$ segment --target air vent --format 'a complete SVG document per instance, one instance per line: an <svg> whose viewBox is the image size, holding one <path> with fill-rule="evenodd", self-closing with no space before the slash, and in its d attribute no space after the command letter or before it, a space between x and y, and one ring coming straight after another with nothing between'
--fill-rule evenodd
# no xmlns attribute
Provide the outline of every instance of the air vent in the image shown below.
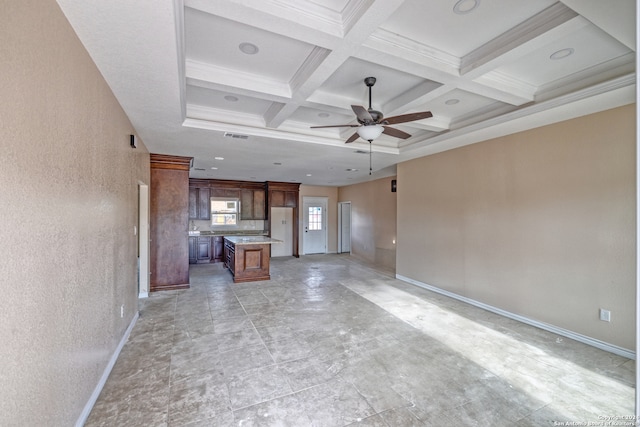
<svg viewBox="0 0 640 427"><path fill-rule="evenodd" d="M199 171L204 171L207 169L201 168L194 168L194 170Z"/></svg>
<svg viewBox="0 0 640 427"><path fill-rule="evenodd" d="M226 137L238 139L248 139L248 135L238 134L227 132L225 132L224 137Z"/></svg>
<svg viewBox="0 0 640 427"><path fill-rule="evenodd" d="M369 154L369 152L368 151L360 150L355 150L354 153L359 154Z"/></svg>

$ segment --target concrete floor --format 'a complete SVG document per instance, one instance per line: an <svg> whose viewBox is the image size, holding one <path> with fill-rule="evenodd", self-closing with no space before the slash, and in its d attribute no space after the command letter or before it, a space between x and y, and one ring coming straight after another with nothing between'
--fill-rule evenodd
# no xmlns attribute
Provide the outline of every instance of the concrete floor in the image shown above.
<svg viewBox="0 0 640 427"><path fill-rule="evenodd" d="M229 273L218 265L192 265L190 290L153 293L148 299L140 301L140 316L85 426L419 426L553 426L565 421L598 423L606 418L634 414L634 361L516 322L403 282L340 254L271 259L272 280L234 285Z"/></svg>

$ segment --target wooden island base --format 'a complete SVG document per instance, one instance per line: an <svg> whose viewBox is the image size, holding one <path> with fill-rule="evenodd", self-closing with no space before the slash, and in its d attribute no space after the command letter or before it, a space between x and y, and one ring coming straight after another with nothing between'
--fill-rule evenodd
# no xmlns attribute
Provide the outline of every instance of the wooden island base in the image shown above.
<svg viewBox="0 0 640 427"><path fill-rule="evenodd" d="M247 239L230 237L230 238L225 237L224 244L224 259L225 265L231 272L234 278L234 283L239 283L253 281L270 280L270 246L274 239L265 238L257 239L259 238Z"/></svg>

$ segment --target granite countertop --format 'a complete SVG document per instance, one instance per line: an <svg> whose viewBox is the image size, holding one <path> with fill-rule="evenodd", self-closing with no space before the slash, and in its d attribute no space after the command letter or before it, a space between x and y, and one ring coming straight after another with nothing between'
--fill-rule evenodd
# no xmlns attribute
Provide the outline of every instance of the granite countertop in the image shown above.
<svg viewBox="0 0 640 427"><path fill-rule="evenodd" d="M265 244L283 243L283 240L274 239L267 236L225 236L225 240L227 240L237 245Z"/></svg>
<svg viewBox="0 0 640 427"><path fill-rule="evenodd" d="M217 230L215 231L189 231L188 234L190 236L265 236L267 233L263 230Z"/></svg>

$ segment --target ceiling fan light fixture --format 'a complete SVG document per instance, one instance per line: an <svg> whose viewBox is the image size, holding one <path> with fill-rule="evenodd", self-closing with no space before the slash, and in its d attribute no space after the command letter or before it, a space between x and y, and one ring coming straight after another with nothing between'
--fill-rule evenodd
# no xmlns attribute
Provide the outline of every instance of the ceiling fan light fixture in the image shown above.
<svg viewBox="0 0 640 427"><path fill-rule="evenodd" d="M382 133L384 129L381 125L376 124L374 125L365 125L358 128L357 131L358 135L365 140L370 141L374 140L379 137Z"/></svg>

